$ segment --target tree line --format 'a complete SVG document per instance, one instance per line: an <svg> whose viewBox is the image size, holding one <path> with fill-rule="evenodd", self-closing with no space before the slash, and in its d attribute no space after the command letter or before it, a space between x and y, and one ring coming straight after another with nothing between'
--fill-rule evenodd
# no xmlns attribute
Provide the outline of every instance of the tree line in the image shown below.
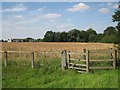
<svg viewBox="0 0 120 90"><path fill-rule="evenodd" d="M109 27L108 27L103 31L105 32L101 33L97 34L97 33L94 29L90 28L87 30L86 31L84 30L73 29L67 32L63 31L65 32L59 32L47 31L46 34L45 34L43 39L41 39L41 41L46 42L96 42L111 43L117 43L117 37L118 31L115 27L111 26Z"/></svg>
<svg viewBox="0 0 120 90"><path fill-rule="evenodd" d="M36 39L29 37L22 39L12 39L11 43L12 42L95 42L110 43L118 43L118 29L116 27L110 26L106 28L103 33L101 33L97 34L97 33L94 29L90 28L86 30L83 30L73 29L67 32L63 31L64 32L59 32L47 31L45 34L43 39L40 38ZM2 40L2 42L8 42L3 40Z"/></svg>

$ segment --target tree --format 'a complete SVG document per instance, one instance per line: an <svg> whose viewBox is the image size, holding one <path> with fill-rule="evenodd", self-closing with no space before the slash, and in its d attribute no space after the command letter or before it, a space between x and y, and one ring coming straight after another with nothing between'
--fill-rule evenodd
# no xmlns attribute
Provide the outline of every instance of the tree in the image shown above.
<svg viewBox="0 0 120 90"><path fill-rule="evenodd" d="M117 33L117 31L115 27L109 26L111 27L107 27L104 31L104 34L107 35L116 35Z"/></svg>
<svg viewBox="0 0 120 90"><path fill-rule="evenodd" d="M118 30L117 38L118 48L118 52L120 52L120 0L118 4L118 9L116 9L116 12L115 10L113 17L112 15L113 21L114 22L118 22L118 25L116 26ZM118 60L119 58L118 62L118 66L120 66L120 54L118 54Z"/></svg>
<svg viewBox="0 0 120 90"><path fill-rule="evenodd" d="M115 10L114 15L112 15L112 18L113 22L119 22L120 20L120 0L118 4L118 9Z"/></svg>
<svg viewBox="0 0 120 90"><path fill-rule="evenodd" d="M96 42L96 39L97 35L96 31L91 28L90 27L87 31L88 37L88 41L91 42Z"/></svg>
<svg viewBox="0 0 120 90"><path fill-rule="evenodd" d="M118 4L118 9L115 10L114 15L112 15L112 18L113 22L118 22L118 25L116 26L118 30L118 34L117 35L118 39L117 43L120 44L120 0Z"/></svg>
<svg viewBox="0 0 120 90"><path fill-rule="evenodd" d="M101 33L97 35L97 40L96 38L97 42L101 42L101 40L104 36L105 35Z"/></svg>
<svg viewBox="0 0 120 90"><path fill-rule="evenodd" d="M101 40L100 42L107 43L116 43L116 39L115 35L104 35L104 36Z"/></svg>
<svg viewBox="0 0 120 90"><path fill-rule="evenodd" d="M56 42L60 42L60 32L54 32L54 41Z"/></svg>
<svg viewBox="0 0 120 90"><path fill-rule="evenodd" d="M67 42L68 40L68 34L65 32L61 32L60 35L60 41L63 42Z"/></svg>
<svg viewBox="0 0 120 90"><path fill-rule="evenodd" d="M68 34L68 41L71 42L76 42L78 37L79 37L80 33L80 31L76 29L73 29L69 31Z"/></svg>
<svg viewBox="0 0 120 90"><path fill-rule="evenodd" d="M23 42L34 42L34 39L30 37L26 37L28 38L23 39ZM19 40L20 42L20 39Z"/></svg>
<svg viewBox="0 0 120 90"><path fill-rule="evenodd" d="M41 42L42 40L43 39L39 38L35 41L37 42Z"/></svg>
<svg viewBox="0 0 120 90"><path fill-rule="evenodd" d="M116 36L118 32L117 31L115 27L111 26L108 27L104 30L103 37L101 40L101 42L112 43L116 43L117 41L117 37Z"/></svg>
<svg viewBox="0 0 120 90"><path fill-rule="evenodd" d="M80 42L88 42L88 33L85 31L81 30L80 34L79 38L80 36Z"/></svg>
<svg viewBox="0 0 120 90"><path fill-rule="evenodd" d="M96 31L91 28L90 27L87 31L88 35L92 34L97 35Z"/></svg>
<svg viewBox="0 0 120 90"><path fill-rule="evenodd" d="M43 41L49 42L53 42L54 40L54 32L50 31L47 31L45 35L44 36Z"/></svg>
<svg viewBox="0 0 120 90"><path fill-rule="evenodd" d="M91 42L96 42L97 38L97 35L93 34L90 34L88 39L90 43Z"/></svg>

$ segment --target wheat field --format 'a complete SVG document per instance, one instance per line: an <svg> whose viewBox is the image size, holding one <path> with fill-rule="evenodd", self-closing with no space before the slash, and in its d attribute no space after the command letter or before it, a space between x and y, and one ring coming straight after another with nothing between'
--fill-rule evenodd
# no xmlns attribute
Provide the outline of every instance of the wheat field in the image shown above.
<svg viewBox="0 0 120 90"><path fill-rule="evenodd" d="M70 42L27 42L23 43L13 42L4 42L6 43L2 43L2 51L60 51L65 50L76 51L80 51L84 49L93 50L101 50L111 48L115 47L114 46L114 44L98 43L76 43L72 42L74 43Z"/></svg>
<svg viewBox="0 0 120 90"><path fill-rule="evenodd" d="M114 46L114 44L97 43L83 43L67 42L26 42L22 43L14 42L5 42L1 44L3 45L2 46L1 51L25 51L22 53L8 53L9 57L9 59L13 59L17 60L18 59L23 59L24 57L24 60L31 59L31 55L30 53L33 52L35 52L35 60L45 57L47 58L52 57L60 57L60 52L63 50L72 51L70 52L75 52L80 53L76 56L74 57L80 57L78 56L83 55L83 49L92 50L96 50L94 51L98 50L102 51L103 49L103 51L107 49L115 47ZM98 56L97 54L93 53L92 56ZM2 55L3 59L5 57L4 54ZM31 52L29 53L25 53L26 52ZM99 52L98 54L100 55Z"/></svg>

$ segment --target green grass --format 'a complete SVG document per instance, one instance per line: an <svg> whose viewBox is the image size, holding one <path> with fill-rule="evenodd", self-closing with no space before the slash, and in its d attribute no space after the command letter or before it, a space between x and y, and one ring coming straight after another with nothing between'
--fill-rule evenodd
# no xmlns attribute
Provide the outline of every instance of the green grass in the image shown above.
<svg viewBox="0 0 120 90"><path fill-rule="evenodd" d="M114 70L96 70L96 71L84 74L77 73L75 70L66 70L62 71L60 65L61 64L60 59L48 59L44 60L44 59L39 61L39 64L43 64L41 65L37 65L36 68L32 69L30 64L31 63L26 61L26 62L21 60L16 62L11 60L10 62L9 60L9 65L6 67L3 66L2 71L2 87L5 88L118 88L118 69Z"/></svg>

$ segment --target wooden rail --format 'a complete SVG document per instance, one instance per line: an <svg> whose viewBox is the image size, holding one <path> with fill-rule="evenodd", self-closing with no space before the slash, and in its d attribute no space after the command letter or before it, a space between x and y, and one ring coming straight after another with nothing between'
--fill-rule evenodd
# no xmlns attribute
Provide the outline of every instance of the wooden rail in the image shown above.
<svg viewBox="0 0 120 90"><path fill-rule="evenodd" d="M9 55L7 54L12 53L19 53L19 54L23 53L30 54L31 58L31 67L32 69L35 68L35 55L36 51L32 52L28 51L0 51L1 54L4 54L5 59L4 60L4 66L6 67L8 64L9 60L7 59L9 59ZM50 53L61 53L58 51L51 51L53 52L49 51L41 51L36 53L41 53L46 57L47 54Z"/></svg>
<svg viewBox="0 0 120 90"><path fill-rule="evenodd" d="M77 52L73 53L75 52L71 52L69 51L64 54L67 55L66 58L67 56L66 61L67 61L66 64L68 69L72 69L79 70L78 72L83 73L81 72L86 72L87 74L90 70L101 69L115 69L116 67L117 54L118 56L116 48L114 51L111 47L110 50L109 50L102 53L102 52L101 50L100 53L101 55L101 52L104 56L105 52L106 52L106 55L109 55L109 59L103 60L99 60L101 59L95 60L96 59L92 60L90 59L90 55L91 53L95 53L95 51L93 52L94 51L90 52L89 50L84 49L83 52L83 59L82 60L79 58L80 59L76 58L72 58L71 56L75 54L75 55L78 54ZM94 62L95 63L100 62L100 63L104 62L102 63L107 62L111 62L112 64L112 66L92 66L89 64ZM84 62L82 63L77 63L79 62ZM99 53L98 50L97 53Z"/></svg>
<svg viewBox="0 0 120 90"><path fill-rule="evenodd" d="M79 72L85 71L83 72L88 72L93 69L115 69L116 67L117 54L118 56L117 51L117 50L110 49L109 51L110 51L108 54L108 51L106 51L108 55L109 54L110 58L106 60L94 60L96 59L92 60L90 58L90 53L93 53L88 50L84 49L82 55L83 53L83 59L79 58L72 58L72 55L77 55L75 54L79 55L81 53L77 54L79 53L75 52L76 53L68 51L64 50L61 52L61 63L62 70L67 69L65 68L70 69L72 68L73 69L79 70ZM3 53L5 57L4 62L4 64L5 68L8 64L8 60L9 62L8 57L8 53L29 53L31 56L31 67L34 68L35 66L35 52L23 51L0 51L0 53ZM112 64L112 66L105 66L101 67L93 66L95 67L91 66L90 65L91 62L111 62ZM42 54L46 55L46 53L53 53L55 52L43 51L39 53L44 53ZM55 53L60 53L60 52L55 51L57 52ZM78 62L82 62L83 63L78 63ZM98 54L98 51L97 52ZM80 71L81 70L83 71Z"/></svg>
<svg viewBox="0 0 120 90"><path fill-rule="evenodd" d="M115 67L110 66L112 67L108 66L110 67L107 66L103 66L105 67L90 67L90 69L113 69Z"/></svg>

